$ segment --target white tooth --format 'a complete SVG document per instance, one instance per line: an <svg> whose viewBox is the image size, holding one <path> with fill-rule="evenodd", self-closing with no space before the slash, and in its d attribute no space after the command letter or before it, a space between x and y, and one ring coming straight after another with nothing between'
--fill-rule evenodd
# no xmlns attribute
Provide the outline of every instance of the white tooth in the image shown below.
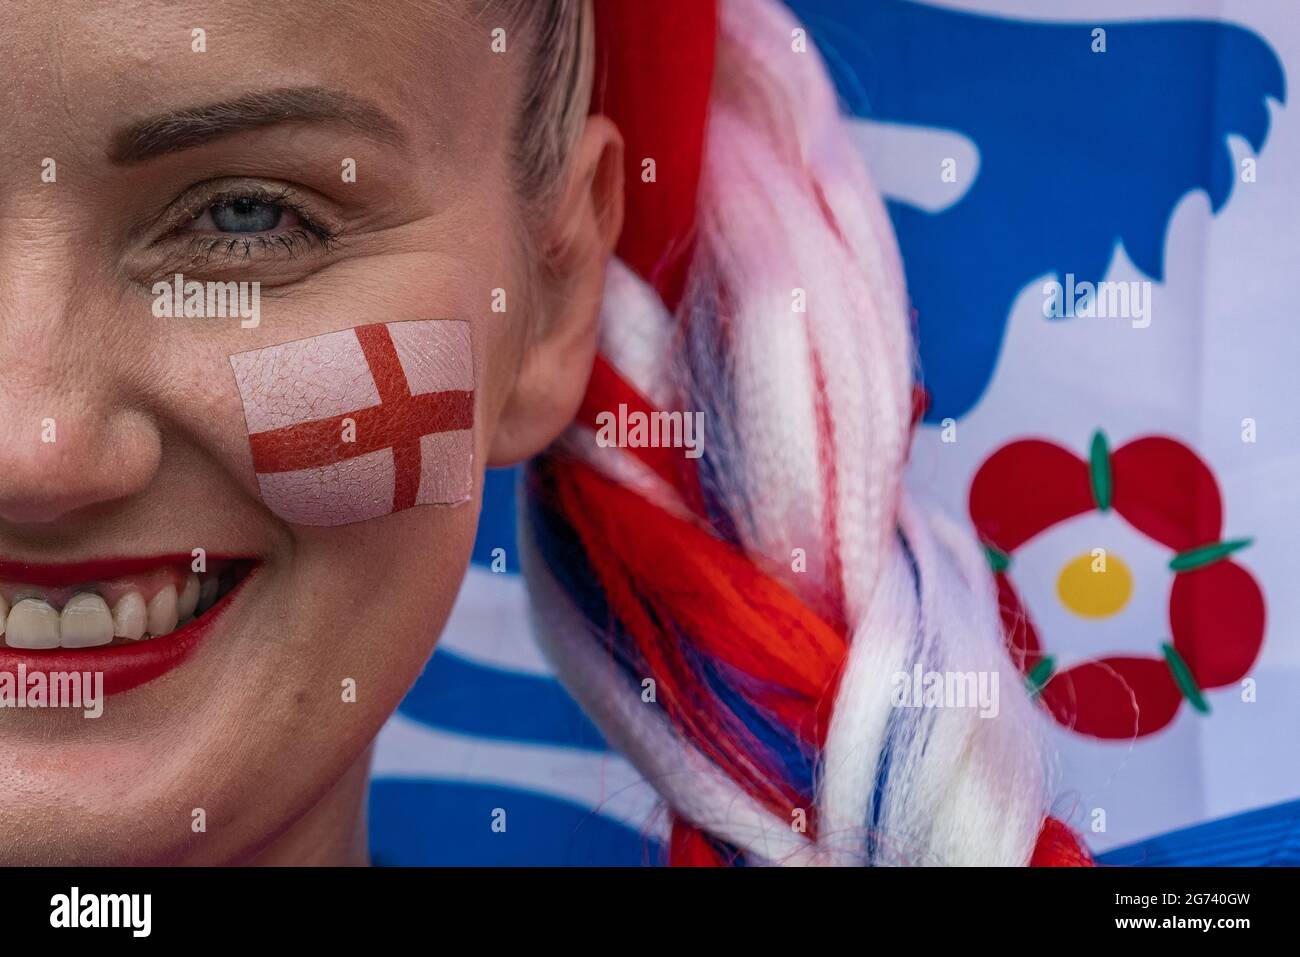
<svg viewBox="0 0 1300 957"><path fill-rule="evenodd" d="M190 618L195 612L198 602L200 591L200 585L196 574L190 573L186 579L182 590L178 598L177 605L178 618L182 620Z"/></svg>
<svg viewBox="0 0 1300 957"><path fill-rule="evenodd" d="M47 649L59 647L59 613L48 603L40 599L28 598L16 603L9 613L6 625L5 642L9 647L27 649Z"/></svg>
<svg viewBox="0 0 1300 957"><path fill-rule="evenodd" d="M143 596L136 592L129 592L119 600L113 610L113 635L133 640L139 640L143 635L146 627L148 614Z"/></svg>
<svg viewBox="0 0 1300 957"><path fill-rule="evenodd" d="M4 635L6 628L6 622L9 611L9 604L6 598L0 594L0 636Z"/></svg>
<svg viewBox="0 0 1300 957"><path fill-rule="evenodd" d="M111 613L103 598L94 593L79 593L66 603L60 616L61 646L67 648L83 648L103 645L112 642L114 628Z"/></svg>
<svg viewBox="0 0 1300 957"><path fill-rule="evenodd" d="M177 593L174 585L167 585L154 596L147 604L147 631L155 637L168 634L175 629L178 622L177 605Z"/></svg>
<svg viewBox="0 0 1300 957"><path fill-rule="evenodd" d="M201 582L197 610L201 614L214 604L218 596L219 580L215 575L204 578Z"/></svg>

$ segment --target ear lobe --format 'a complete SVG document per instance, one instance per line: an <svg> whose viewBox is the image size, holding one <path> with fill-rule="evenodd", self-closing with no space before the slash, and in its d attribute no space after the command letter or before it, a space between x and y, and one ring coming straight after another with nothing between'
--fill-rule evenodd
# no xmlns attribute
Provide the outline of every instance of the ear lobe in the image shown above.
<svg viewBox="0 0 1300 957"><path fill-rule="evenodd" d="M623 143L615 124L603 116L590 116L574 150L568 185L545 224L542 244L545 260L536 271L539 285L532 334L524 346L517 374L496 426L488 457L488 467L507 467L542 451L570 424L581 403L596 355L605 272L623 226Z"/></svg>

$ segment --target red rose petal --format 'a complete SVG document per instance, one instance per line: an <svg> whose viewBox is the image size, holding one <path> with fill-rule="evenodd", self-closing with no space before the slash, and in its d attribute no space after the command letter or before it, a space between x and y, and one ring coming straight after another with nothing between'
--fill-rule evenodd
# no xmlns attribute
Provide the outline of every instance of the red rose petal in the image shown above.
<svg viewBox="0 0 1300 957"><path fill-rule="evenodd" d="M1041 646L1034 626L1013 584L1005 573L996 574L999 609L1008 650L1013 660L1022 673L1027 672L1041 659Z"/></svg>
<svg viewBox="0 0 1300 957"><path fill-rule="evenodd" d="M1209 468L1188 448L1175 440L1164 437L1147 437L1128 443L1111 454L1112 505L1128 522L1145 535L1178 552L1218 541L1221 533L1222 505L1217 483Z"/></svg>
<svg viewBox="0 0 1300 957"><path fill-rule="evenodd" d="M1174 717L1183 699L1166 663L1160 658L1109 657L1073 666L1055 675L1039 694L1057 722L1077 733L1108 740L1127 740L1148 735L1166 726Z"/></svg>
<svg viewBox="0 0 1300 957"><path fill-rule="evenodd" d="M1092 509L1094 505L1087 464L1071 452L1057 445L1041 440L1020 440L1000 448L983 463L972 480L969 501L970 516L982 539L1008 553L1050 526Z"/></svg>
<svg viewBox="0 0 1300 957"><path fill-rule="evenodd" d="M1233 562L1222 560L1202 568L1176 574L1170 594L1169 613L1174 646L1182 656L1202 690L1220 687L1236 682L1248 672L1258 655L1264 637L1265 609L1262 593L1250 572Z"/></svg>

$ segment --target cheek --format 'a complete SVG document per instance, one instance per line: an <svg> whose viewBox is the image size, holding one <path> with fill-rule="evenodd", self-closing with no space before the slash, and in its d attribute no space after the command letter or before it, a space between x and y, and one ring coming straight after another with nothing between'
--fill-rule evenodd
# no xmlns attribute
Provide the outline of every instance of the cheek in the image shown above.
<svg viewBox="0 0 1300 957"><path fill-rule="evenodd" d="M367 695L359 710L380 722L395 707L428 658L455 601L474 544L478 497L472 494L470 502L453 509L416 508L372 522L357 523L345 529L298 529L294 560L275 583L276 600L290 625L280 637L277 685L291 674L321 708L313 720L330 721L337 711L338 695L316 695L315 689L338 689L340 677L354 676ZM336 713L341 720L353 721L356 713L349 709Z"/></svg>
<svg viewBox="0 0 1300 957"><path fill-rule="evenodd" d="M474 470L475 369L470 322L458 320L412 320L359 326L233 355L230 360L241 401L258 492L269 510L288 523L309 526L344 526L420 506L458 505L471 498Z"/></svg>

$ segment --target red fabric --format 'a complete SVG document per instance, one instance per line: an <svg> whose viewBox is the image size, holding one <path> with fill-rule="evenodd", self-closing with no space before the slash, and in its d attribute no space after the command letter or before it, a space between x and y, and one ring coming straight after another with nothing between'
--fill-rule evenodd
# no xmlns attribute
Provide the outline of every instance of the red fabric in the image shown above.
<svg viewBox="0 0 1300 957"><path fill-rule="evenodd" d="M1093 866L1094 862L1087 850L1072 831L1059 820L1050 817L1045 820L1030 862L1030 867L1060 867Z"/></svg>
<svg viewBox="0 0 1300 957"><path fill-rule="evenodd" d="M717 26L716 4L711 0L603 0L595 5L597 52L593 111L608 116L619 126L625 141L626 223L617 251L621 259L655 287L671 310L681 298L692 244L708 100L712 82ZM643 182L643 161L655 160L656 182Z"/></svg>
<svg viewBox="0 0 1300 957"><path fill-rule="evenodd" d="M597 419L602 413L617 412L620 406L626 406L629 415L636 413L649 417L657 412L653 404L625 379L604 356L597 354L590 380L575 420L598 433L599 429ZM699 487L697 473L681 449L663 445L634 447L627 450L678 492L688 507L698 513L703 513L702 494Z"/></svg>
<svg viewBox="0 0 1300 957"><path fill-rule="evenodd" d="M682 297L692 251L709 96L712 87L717 26L716 0L603 0L595 5L596 59L592 111L609 117L620 128L625 144L625 224L615 253L655 289L669 310L674 310ZM653 407L603 358L598 355L577 420L593 427L596 414L627 404L629 411L653 412ZM635 450L647 465L676 488L688 507L702 515L703 503L696 466L682 458L678 449ZM646 159L654 159L654 182L643 180Z"/></svg>
<svg viewBox="0 0 1300 957"><path fill-rule="evenodd" d="M725 866L729 863L721 858L703 832L678 817L673 822L671 832L668 864L674 867L718 867Z"/></svg>

